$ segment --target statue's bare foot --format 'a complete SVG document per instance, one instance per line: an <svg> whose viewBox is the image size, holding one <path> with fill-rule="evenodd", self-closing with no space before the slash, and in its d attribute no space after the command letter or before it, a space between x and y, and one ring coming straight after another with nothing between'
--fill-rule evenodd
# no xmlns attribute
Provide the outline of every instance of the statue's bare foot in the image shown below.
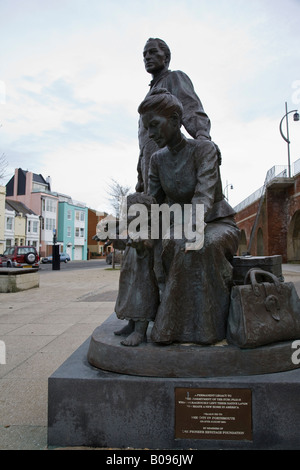
<svg viewBox="0 0 300 470"><path fill-rule="evenodd" d="M120 336L127 336L131 334L134 330L134 322L131 320L129 320L128 324L121 329L114 332L115 335Z"/></svg>
<svg viewBox="0 0 300 470"><path fill-rule="evenodd" d="M122 345L126 346L130 346L132 347L137 346L143 342L147 341L146 340L146 335L144 334L142 334L136 331L133 331L128 337L122 341L121 342Z"/></svg>

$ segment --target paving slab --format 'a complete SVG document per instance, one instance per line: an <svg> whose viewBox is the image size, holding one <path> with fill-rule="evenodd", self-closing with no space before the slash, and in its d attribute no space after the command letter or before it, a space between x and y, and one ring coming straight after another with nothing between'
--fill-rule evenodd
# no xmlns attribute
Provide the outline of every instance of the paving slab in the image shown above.
<svg viewBox="0 0 300 470"><path fill-rule="evenodd" d="M95 328L102 323L113 313L114 301L118 288L119 270L100 269L80 269L72 271L66 270L44 272L40 274L40 286L31 290L14 293L0 293L0 341L4 341L6 348L6 364L0 364L0 450L47 450L48 377L87 339ZM285 280L294 282L300 294L300 265L283 265Z"/></svg>
<svg viewBox="0 0 300 470"><path fill-rule="evenodd" d="M91 335L92 331L106 319L113 311L115 298L110 295L109 302L105 292L117 292L119 275L119 270L100 269L84 269L52 271L40 273L40 287L26 291L13 293L0 293L0 340L6 344L6 364L0 364L0 450L46 450L47 444L48 377Z"/></svg>

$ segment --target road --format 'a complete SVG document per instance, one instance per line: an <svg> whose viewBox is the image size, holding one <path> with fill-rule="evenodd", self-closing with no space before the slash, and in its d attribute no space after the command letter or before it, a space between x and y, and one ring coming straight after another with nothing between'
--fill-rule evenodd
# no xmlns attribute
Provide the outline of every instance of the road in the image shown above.
<svg viewBox="0 0 300 470"><path fill-rule="evenodd" d="M60 263L60 270L66 270L85 269L89 269L110 268L113 266L106 264L106 259L100 259L100 260L78 261L71 261L67 263L63 262ZM52 263L45 263L47 264L40 263L40 267L39 271L41 274L45 272L49 272L52 268ZM119 265L116 265L116 268L119 268Z"/></svg>

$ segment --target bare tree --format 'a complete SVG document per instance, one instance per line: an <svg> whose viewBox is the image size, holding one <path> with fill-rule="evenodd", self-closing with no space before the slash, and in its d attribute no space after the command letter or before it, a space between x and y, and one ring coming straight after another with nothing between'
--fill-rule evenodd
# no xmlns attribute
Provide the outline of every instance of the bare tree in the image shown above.
<svg viewBox="0 0 300 470"><path fill-rule="evenodd" d="M2 153L2 155L0 157L0 181L6 177L6 171L8 164L4 153Z"/></svg>
<svg viewBox="0 0 300 470"><path fill-rule="evenodd" d="M109 196L109 201L114 210L115 214L113 214L117 217L119 217L119 212L121 203L123 198L127 196L130 190L130 186L124 185L124 186L119 183L115 180L111 178L111 183L109 184L107 192Z"/></svg>
<svg viewBox="0 0 300 470"><path fill-rule="evenodd" d="M109 198L108 199L111 205L114 210L115 214L114 214L116 218L120 218L120 209L123 198L127 196L130 190L130 186L124 185L124 186L119 183L115 180L111 178L111 182L108 186L107 192L109 196ZM115 269L115 252L113 249L112 254L112 269Z"/></svg>

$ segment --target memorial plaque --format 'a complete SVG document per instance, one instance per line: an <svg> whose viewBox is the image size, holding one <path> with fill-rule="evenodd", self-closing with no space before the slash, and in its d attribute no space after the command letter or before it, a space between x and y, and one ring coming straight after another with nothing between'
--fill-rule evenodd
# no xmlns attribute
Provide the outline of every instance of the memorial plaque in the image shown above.
<svg viewBox="0 0 300 470"><path fill-rule="evenodd" d="M251 390L247 389L211 389L175 388L175 438L188 439L241 440L252 440L252 413Z"/></svg>

